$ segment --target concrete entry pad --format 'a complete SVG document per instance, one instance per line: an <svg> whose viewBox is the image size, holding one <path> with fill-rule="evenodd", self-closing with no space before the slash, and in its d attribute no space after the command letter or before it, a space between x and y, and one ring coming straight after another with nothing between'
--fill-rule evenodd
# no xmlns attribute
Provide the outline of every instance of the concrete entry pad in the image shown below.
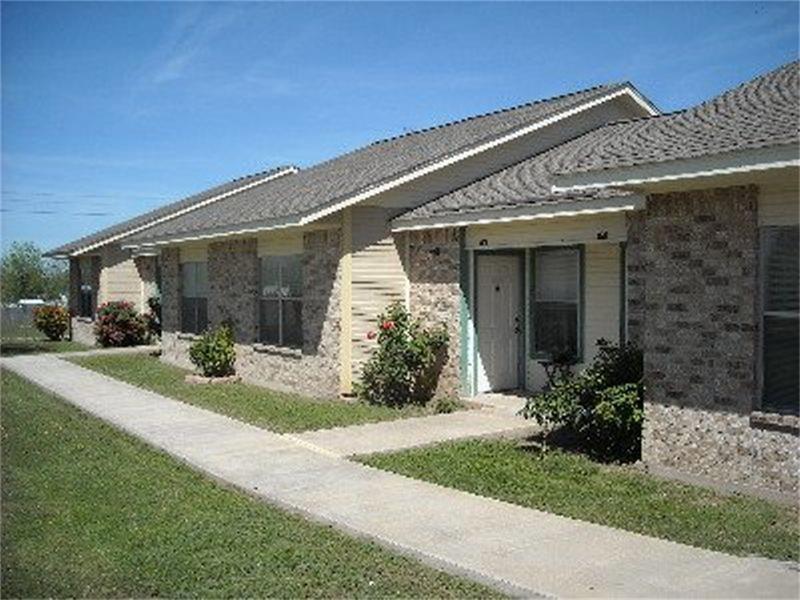
<svg viewBox="0 0 800 600"><path fill-rule="evenodd" d="M81 408L163 450L211 476L274 503L359 536L366 537L422 561L518 595L618 597L796 597L800 592L797 564L758 558L739 558L528 509L366 467L325 452L313 451L309 445L140 389L47 355L3 358L2 365Z"/></svg>

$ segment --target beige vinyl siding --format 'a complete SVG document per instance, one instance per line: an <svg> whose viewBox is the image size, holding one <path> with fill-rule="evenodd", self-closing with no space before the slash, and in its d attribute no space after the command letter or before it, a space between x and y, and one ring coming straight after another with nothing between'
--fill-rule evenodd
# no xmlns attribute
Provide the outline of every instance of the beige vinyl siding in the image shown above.
<svg viewBox="0 0 800 600"><path fill-rule="evenodd" d="M375 318L390 304L396 301L405 302L408 282L403 266L401 256L402 250L398 249L388 226L389 212L385 209L377 207L354 207L352 211L352 231L353 241L352 264L352 356L354 373L357 373L374 346L374 342L366 340L367 333L375 328Z"/></svg>
<svg viewBox="0 0 800 600"><path fill-rule="evenodd" d="M284 231L266 232L258 236L258 256L281 256L297 254L302 254L303 250L303 233L298 230Z"/></svg>
<svg viewBox="0 0 800 600"><path fill-rule="evenodd" d="M584 254L584 325L583 330L584 362L576 367L576 372L590 364L597 352L596 340L603 338L614 343L619 343L621 287L620 248L619 243L590 243L585 245ZM529 389L535 391L541 389L547 380L543 369L536 360L528 358L527 385Z"/></svg>
<svg viewBox="0 0 800 600"><path fill-rule="evenodd" d="M142 310L143 302L143 284L134 261L128 250L123 250L117 246L107 246L101 250L101 268L99 280L98 305L113 301L125 301L132 302L138 310Z"/></svg>
<svg viewBox="0 0 800 600"><path fill-rule="evenodd" d="M620 327L621 273L620 246L616 244L586 244L585 249L585 303L584 352L585 362L590 362L596 354L596 343L600 338L618 343Z"/></svg>
<svg viewBox="0 0 800 600"><path fill-rule="evenodd" d="M206 245L190 245L190 246L181 246L179 257L180 263L193 262L207 262L208 258L208 250Z"/></svg>
<svg viewBox="0 0 800 600"><path fill-rule="evenodd" d="M626 240L627 236L626 222L624 212L613 213L538 219L517 221L513 222L472 226L468 228L465 241L467 249L482 249L532 247L546 245L566 245L596 241L599 235L606 236L603 241L618 242Z"/></svg>
<svg viewBox="0 0 800 600"><path fill-rule="evenodd" d="M758 218L760 226L797 225L800 220L800 190L796 181L787 181L782 183L765 184L759 189Z"/></svg>

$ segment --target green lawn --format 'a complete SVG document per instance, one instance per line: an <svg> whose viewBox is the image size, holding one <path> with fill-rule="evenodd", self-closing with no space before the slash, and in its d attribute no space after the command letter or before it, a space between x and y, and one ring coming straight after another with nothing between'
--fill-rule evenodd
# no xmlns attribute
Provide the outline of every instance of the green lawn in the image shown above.
<svg viewBox="0 0 800 600"><path fill-rule="evenodd" d="M428 413L426 408L415 406L400 409L357 403L349 403L337 401L319 401L296 395L281 393L242 383L211 385L188 384L184 380L187 371L165 364L154 357L139 355L107 355L99 356L76 357L69 359L74 363L163 395L218 412L269 430L280 432L293 432L396 419Z"/></svg>
<svg viewBox="0 0 800 600"><path fill-rule="evenodd" d="M40 332L31 325L20 325L13 327L4 327L0 336L0 356L11 356L25 354L80 351L89 349L89 347L79 343L67 340L57 341L50 341Z"/></svg>
<svg viewBox="0 0 800 600"><path fill-rule="evenodd" d="M800 540L797 509L743 496L727 496L704 489L659 479L621 467L601 465L579 455L553 450L543 453L508 440L494 441L485 440L447 443L432 447L360 458L364 463L393 472L548 512L697 546L739 555L759 555L779 559L798 559Z"/></svg>
<svg viewBox="0 0 800 600"><path fill-rule="evenodd" d="M229 597L490 596L494 593L478 585L455 578L383 549L371 543L350 538L326 526L312 523L216 484L165 455L83 413L11 373L2 372L2 538L1 543L2 597L117 597L180 596Z"/></svg>

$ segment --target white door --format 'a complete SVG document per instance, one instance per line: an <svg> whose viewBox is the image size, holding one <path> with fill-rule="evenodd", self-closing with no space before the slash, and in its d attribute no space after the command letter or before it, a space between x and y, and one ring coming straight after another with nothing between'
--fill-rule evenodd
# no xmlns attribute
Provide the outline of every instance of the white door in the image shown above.
<svg viewBox="0 0 800 600"><path fill-rule="evenodd" d="M519 352L523 325L522 320L523 316L520 299L521 291L521 257L514 255L478 255L476 275L477 308L478 392L494 391L519 388Z"/></svg>

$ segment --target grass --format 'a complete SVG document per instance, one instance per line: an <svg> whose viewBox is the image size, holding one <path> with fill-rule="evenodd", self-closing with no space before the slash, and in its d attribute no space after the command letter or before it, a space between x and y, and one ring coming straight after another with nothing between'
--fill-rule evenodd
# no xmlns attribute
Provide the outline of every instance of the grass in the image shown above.
<svg viewBox="0 0 800 600"><path fill-rule="evenodd" d="M362 403L350 403L335 401L319 401L301 396L271 391L263 388L242 383L211 385L188 384L184 380L187 371L164 363L153 357L140 355L107 355L99 356L74 357L70 359L74 363L143 388L277 432L293 432L397 419L429 413L425 407L410 406L399 409Z"/></svg>
<svg viewBox="0 0 800 600"><path fill-rule="evenodd" d="M367 542L356 540L327 527L303 519L216 484L165 455L83 413L11 373L2 372L2 538L0 549L2 568L1 597L219 597L423 597L481 597L495 595L484 587L445 574Z"/></svg>
<svg viewBox="0 0 800 600"><path fill-rule="evenodd" d="M18 325L13 327L4 327L0 339L0 356L12 356L26 354L49 353L56 353L89 350L89 346L68 340L54 341L49 340L40 332L30 325Z"/></svg>
<svg viewBox="0 0 800 600"><path fill-rule="evenodd" d="M432 447L359 458L363 463L393 472L552 513L736 555L758 555L778 559L798 560L800 537L797 508L748 497L725 495L702 488L659 479L623 467L598 464L583 456L556 450L546 452L521 446L518 442L503 440L447 443Z"/></svg>

